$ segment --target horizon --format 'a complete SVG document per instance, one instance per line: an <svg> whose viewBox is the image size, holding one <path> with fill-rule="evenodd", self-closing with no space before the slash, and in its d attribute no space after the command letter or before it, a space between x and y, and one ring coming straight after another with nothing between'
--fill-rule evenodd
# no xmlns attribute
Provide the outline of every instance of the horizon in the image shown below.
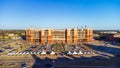
<svg viewBox="0 0 120 68"><path fill-rule="evenodd" d="M119 29L93 29L91 30L98 31L120 31ZM12 28L14 29L0 29L0 31L2 31L7 30L5 31L9 30L7 31L12 30L25 30L30 28L20 29L16 29ZM53 29L60 30L64 29L62 30L69 29L74 29L72 28L59 28L61 29L51 28ZM48 29L52 29L50 28L32 28L35 29L39 30L43 29L47 30ZM80 29L82 28L77 28ZM89 29L89 28L88 27L88 29ZM90 29L91 29L91 28L90 27Z"/></svg>
<svg viewBox="0 0 120 68"><path fill-rule="evenodd" d="M0 26L1 24L0 30L5 30L3 29L12 30L10 29L17 30L15 29L23 30L32 26L36 28L44 28L49 29L47 28L59 29L72 28L76 27L81 28L81 26L88 26L86 27L91 28L94 30L120 30L120 9L120 1L118 0L0 0Z"/></svg>

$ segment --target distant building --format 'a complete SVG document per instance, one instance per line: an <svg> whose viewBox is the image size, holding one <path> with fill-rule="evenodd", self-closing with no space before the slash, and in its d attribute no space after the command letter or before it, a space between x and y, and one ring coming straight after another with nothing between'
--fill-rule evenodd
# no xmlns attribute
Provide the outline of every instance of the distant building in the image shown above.
<svg viewBox="0 0 120 68"><path fill-rule="evenodd" d="M18 34L11 33L7 35L9 36L7 37L10 37L12 39L20 39L20 36L19 38Z"/></svg>
<svg viewBox="0 0 120 68"><path fill-rule="evenodd" d="M118 33L114 31L107 31L109 32L105 31L107 32L101 32L99 33L110 34L110 33L113 34Z"/></svg>
<svg viewBox="0 0 120 68"><path fill-rule="evenodd" d="M61 43L64 42L62 43L73 44L77 44L78 42L82 42L82 41L86 42L94 40L93 39L93 30L91 29L86 29L88 28L82 29L75 28L71 29L60 30L56 29L58 30L50 29L46 29L48 30L43 29L39 30L36 30L32 28L28 29L26 29L25 33L26 37L26 41L30 42L32 44L44 44L48 43L49 44Z"/></svg>
<svg viewBox="0 0 120 68"><path fill-rule="evenodd" d="M119 30L94 30L94 33L99 34L97 33L104 34L114 34L119 32Z"/></svg>

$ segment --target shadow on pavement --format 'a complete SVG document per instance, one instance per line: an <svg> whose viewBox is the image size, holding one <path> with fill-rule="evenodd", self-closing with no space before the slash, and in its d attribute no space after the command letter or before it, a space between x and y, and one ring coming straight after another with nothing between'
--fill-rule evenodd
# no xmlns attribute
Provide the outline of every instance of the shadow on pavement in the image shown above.
<svg viewBox="0 0 120 68"><path fill-rule="evenodd" d="M102 56L86 57L83 56L79 57L72 56L72 55L68 57L73 58L71 59L64 57L57 57L57 59L54 59L54 62L53 61L53 59L51 59L47 57L44 59L39 58L39 57L34 54L31 56L33 57L35 61L32 67L33 68L120 68L120 58L118 55L120 55L120 49L116 48L114 48L106 46L98 46L91 44L86 45L88 46L94 50L106 53L112 54L118 57L119 59L119 60L117 59L110 59L113 58L117 58L115 57L107 56L111 58L107 58L103 57L108 55L101 54ZM54 47L53 45L52 47Z"/></svg>
<svg viewBox="0 0 120 68"><path fill-rule="evenodd" d="M53 64L53 59L51 59L47 57L45 59L41 59L37 56L36 55L32 55L32 57L33 57L35 61L32 67L33 68L120 68L120 61L118 60L119 61L106 59L105 58L100 56L90 57L89 58L81 56L81 57L68 56L74 59L70 59L65 57L59 57L56 59L54 59L54 63Z"/></svg>
<svg viewBox="0 0 120 68"><path fill-rule="evenodd" d="M46 57L45 59L41 59L37 56L33 54L32 57L33 57L35 61L32 67L33 68L51 68L52 66L52 59L50 59Z"/></svg>
<svg viewBox="0 0 120 68"><path fill-rule="evenodd" d="M117 56L120 57L120 52L120 48L116 48L108 47L107 45L105 46L97 46L92 44L88 44L88 46L92 48L94 50L95 50L107 53L112 54L115 56ZM118 56L118 55L119 55L119 56Z"/></svg>

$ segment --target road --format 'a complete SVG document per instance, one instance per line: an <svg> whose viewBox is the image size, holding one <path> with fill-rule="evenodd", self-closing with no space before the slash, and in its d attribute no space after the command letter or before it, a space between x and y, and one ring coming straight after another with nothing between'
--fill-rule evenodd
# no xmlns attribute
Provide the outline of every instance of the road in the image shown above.
<svg viewBox="0 0 120 68"><path fill-rule="evenodd" d="M90 58L92 59L88 58L84 58L84 60L81 58L68 59L64 57L59 58L55 59L46 58L42 59L35 55L34 56L33 54L31 59L27 59L27 56L26 59L11 60L6 60L2 61L1 59L0 64L9 63L14 63L15 65L15 67L13 68L18 67L16 68L21 68L21 64L24 63L30 64L28 65L31 66L33 68L38 68L42 67L47 68L51 68L52 67L53 59L54 61L54 66L58 68L82 68L80 67L84 68L88 68L86 67L93 68L111 68L111 67L115 68L119 68L120 67L119 62L120 64L120 58L107 59L103 60L97 60ZM6 66L5 68L7 68ZM88 61L85 61L86 60ZM70 66L71 65L73 66Z"/></svg>
<svg viewBox="0 0 120 68"><path fill-rule="evenodd" d="M3 45L16 41L20 40L21 39L16 40L12 40L14 39L6 41L0 43L0 47Z"/></svg>

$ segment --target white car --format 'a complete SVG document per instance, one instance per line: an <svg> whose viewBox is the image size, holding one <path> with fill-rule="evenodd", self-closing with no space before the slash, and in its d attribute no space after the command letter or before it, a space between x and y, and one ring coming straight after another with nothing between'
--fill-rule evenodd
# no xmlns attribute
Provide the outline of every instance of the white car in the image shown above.
<svg viewBox="0 0 120 68"><path fill-rule="evenodd" d="M8 53L9 56L13 54L9 53Z"/></svg>
<svg viewBox="0 0 120 68"><path fill-rule="evenodd" d="M81 52L80 50L78 54L83 54L82 50Z"/></svg>
<svg viewBox="0 0 120 68"><path fill-rule="evenodd" d="M22 55L26 54L27 53L23 52Z"/></svg>
<svg viewBox="0 0 120 68"><path fill-rule="evenodd" d="M11 55L15 55L15 52L12 52Z"/></svg>
<svg viewBox="0 0 120 68"><path fill-rule="evenodd" d="M55 55L55 52L53 51L49 54L54 55Z"/></svg>
<svg viewBox="0 0 120 68"><path fill-rule="evenodd" d="M35 54L36 54L36 52L32 53Z"/></svg>
<svg viewBox="0 0 120 68"><path fill-rule="evenodd" d="M19 55L22 55L22 52L19 52Z"/></svg>
<svg viewBox="0 0 120 68"><path fill-rule="evenodd" d="M40 52L35 53L38 54L40 54Z"/></svg>
<svg viewBox="0 0 120 68"><path fill-rule="evenodd" d="M20 53L18 52L14 53L17 55Z"/></svg>
<svg viewBox="0 0 120 68"><path fill-rule="evenodd" d="M68 55L72 55L71 51L68 51L67 55L68 53Z"/></svg>
<svg viewBox="0 0 120 68"><path fill-rule="evenodd" d="M8 53L8 55L12 55L11 56L15 54L13 51L12 53Z"/></svg>
<svg viewBox="0 0 120 68"><path fill-rule="evenodd" d="M73 55L77 55L78 54L75 50L73 53Z"/></svg>
<svg viewBox="0 0 120 68"><path fill-rule="evenodd" d="M92 51L91 54L95 54L96 53Z"/></svg>
<svg viewBox="0 0 120 68"><path fill-rule="evenodd" d="M29 65L25 63L23 65L22 63L22 68L29 68Z"/></svg>
<svg viewBox="0 0 120 68"><path fill-rule="evenodd" d="M29 54L29 52L26 52L26 54Z"/></svg>
<svg viewBox="0 0 120 68"><path fill-rule="evenodd" d="M84 54L87 54L87 52L84 52Z"/></svg>
<svg viewBox="0 0 120 68"><path fill-rule="evenodd" d="M33 54L33 52L30 52L30 54Z"/></svg>
<svg viewBox="0 0 120 68"><path fill-rule="evenodd" d="M41 54L46 54L46 52L44 51L42 51Z"/></svg>

